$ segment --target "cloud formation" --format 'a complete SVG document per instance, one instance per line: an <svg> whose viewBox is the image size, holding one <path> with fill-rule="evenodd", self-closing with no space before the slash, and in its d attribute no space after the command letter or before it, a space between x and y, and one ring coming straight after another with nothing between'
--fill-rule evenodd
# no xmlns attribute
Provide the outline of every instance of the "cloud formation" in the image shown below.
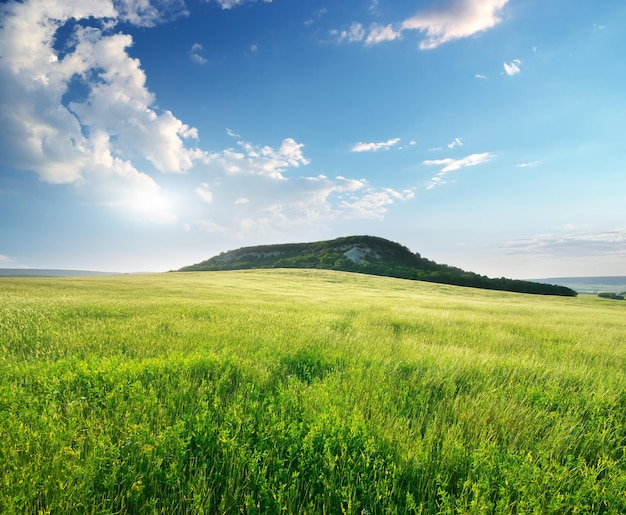
<svg viewBox="0 0 626 515"><path fill-rule="evenodd" d="M392 41L401 37L401 31L398 31L393 28L392 25L381 26L374 23L370 28L366 38L365 39L365 44L370 45L377 44L386 41Z"/></svg>
<svg viewBox="0 0 626 515"><path fill-rule="evenodd" d="M508 241L503 247L512 253L523 253L539 255L547 257L571 258L578 257L611 256L621 256L626 258L626 231L622 230L580 233L557 236L549 234L537 236L529 239Z"/></svg>
<svg viewBox="0 0 626 515"><path fill-rule="evenodd" d="M356 22L352 23L349 29L340 31L334 30L331 31L331 35L335 36L339 41L358 42L363 41L366 36L366 32L362 24Z"/></svg>
<svg viewBox="0 0 626 515"><path fill-rule="evenodd" d="M440 45L454 40L468 37L491 28L500 23L499 13L508 2L508 0L454 0L445 2L439 2L430 10L418 14L402 22L402 30L416 30L425 33L425 37L418 46L422 49L433 49Z"/></svg>
<svg viewBox="0 0 626 515"><path fill-rule="evenodd" d="M190 57L192 61L198 64L204 64L208 61L200 54L203 50L203 46L199 43L194 43L191 48L189 52Z"/></svg>
<svg viewBox="0 0 626 515"><path fill-rule="evenodd" d="M493 158L493 154L486 152L488 153L472 154L460 159L455 159L449 158L434 160L429 160L423 161L423 164L427 166L443 166L439 173L432 177L426 187L428 190L446 183L444 177L447 173L458 170L462 168L475 166L487 162Z"/></svg>
<svg viewBox="0 0 626 515"><path fill-rule="evenodd" d="M156 95L147 88L147 78L139 60L128 55L134 40L120 28L120 21L149 27L182 12L181 2L160 0L59 0L55 2L32 0L23 2L13 1L0 6L0 85L0 166L36 174L44 183L73 185L90 204L109 206L125 216L144 221L179 225L185 230L248 232L291 228L314 221L331 221L340 218L381 219L391 205L411 199L413 192L371 187L366 180L297 173L310 162L303 153L304 145L289 136L275 146L259 145L244 141L232 130L225 131L238 142L232 148L210 153L198 148L199 132L156 104ZM380 143L364 144L362 151L383 149L397 144L399 138ZM191 58L202 64L201 45L195 42L189 51ZM218 3L224 10L245 2L224 0ZM179 195L187 195L182 203Z"/></svg>
<svg viewBox="0 0 626 515"><path fill-rule="evenodd" d="M448 147L448 148L452 149L458 146L463 146L463 143L461 139L461 138L456 137L452 142L447 145Z"/></svg>
<svg viewBox="0 0 626 515"><path fill-rule="evenodd" d="M399 39L404 31L416 31L425 34L418 47L423 50L433 49L444 43L471 36L489 29L501 22L500 13L509 0L448 0L434 3L430 9L426 9L397 24L380 25L372 24L367 31L361 23L353 23L349 30L331 32L341 41L358 42L363 41L368 45Z"/></svg>
<svg viewBox="0 0 626 515"><path fill-rule="evenodd" d="M511 63L504 63L503 65L505 72L508 76L513 76L519 74L521 70L520 68L521 62L522 61L518 59L514 59Z"/></svg>
<svg viewBox="0 0 626 515"><path fill-rule="evenodd" d="M230 9L236 6L241 5L247 3L255 2L258 0L215 0L215 2L219 4L222 9ZM273 0L259 0L265 3L271 3Z"/></svg>
<svg viewBox="0 0 626 515"><path fill-rule="evenodd" d="M211 189L211 204L203 203L207 210L199 219L212 221L210 225L194 225L199 230L226 228L232 233L244 237L276 231L287 231L313 223L330 223L338 219L382 219L389 208L394 204L412 199L414 194L411 190L399 191L389 188L373 188L365 179L353 179L340 176L330 178L324 175L311 176L295 174L295 170L309 164L302 152L303 145L291 138L287 138L276 148L266 145L262 146L243 141L238 141L238 148L212 154L206 159L203 166L204 174L213 181L211 185L205 182L196 189L197 195Z"/></svg>
<svg viewBox="0 0 626 515"><path fill-rule="evenodd" d="M0 18L3 29L0 33L0 80L4 90L0 102L0 165L34 172L44 181L57 184L72 183L84 190L106 181L109 186L103 189L102 196L115 189L136 191L138 200L150 195L155 202L121 202L124 206L145 215L150 205L155 205L159 188L150 177L136 168L133 161L146 160L161 172L186 172L200 155L199 151L186 145L187 140L197 139L197 131L183 123L170 112L156 108L154 94L147 89L145 75L138 60L129 56L127 50L132 44L132 37L112 29L121 21L149 27L169 17L180 14L181 2L149 2L145 0L126 0L115 3L97 0L61 0L56 2L9 2L1 7ZM57 48L57 31L71 22L72 32L61 48Z"/></svg>
<svg viewBox="0 0 626 515"><path fill-rule="evenodd" d="M368 143L360 142L356 144L352 147L351 151L359 153L362 152L375 152L379 150L388 150L397 144L400 140L400 138L394 138L383 142L374 142Z"/></svg>
<svg viewBox="0 0 626 515"><path fill-rule="evenodd" d="M223 151L206 155L202 160L207 164L215 164L230 174L241 174L265 176L279 180L283 180L285 171L290 167L296 168L310 163L302 153L303 144L297 142L292 138L286 138L277 150L269 146L259 146L243 141L237 141L238 149L230 148ZM229 135L235 135L230 130Z"/></svg>
<svg viewBox="0 0 626 515"><path fill-rule="evenodd" d="M516 165L516 167L521 168L531 168L536 167L541 165L541 161L534 161L532 162L520 163Z"/></svg>

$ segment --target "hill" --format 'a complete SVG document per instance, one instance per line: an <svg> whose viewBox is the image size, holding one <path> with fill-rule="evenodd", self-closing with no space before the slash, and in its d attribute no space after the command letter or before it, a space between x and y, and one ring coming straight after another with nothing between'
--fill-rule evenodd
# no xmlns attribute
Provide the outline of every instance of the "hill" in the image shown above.
<svg viewBox="0 0 626 515"><path fill-rule="evenodd" d="M611 292L617 293L626 292L626 276L603 276L601 277L562 277L539 279L531 279L537 282L555 284L569 287L580 293L588 293Z"/></svg>
<svg viewBox="0 0 626 515"><path fill-rule="evenodd" d="M479 288L537 294L576 296L576 292L569 287L503 278L491 278L444 264L439 264L423 257L398 243L374 236L350 236L331 240L308 243L294 243L245 247L223 253L202 262L181 268L181 272L274 268L306 268L345 271Z"/></svg>
<svg viewBox="0 0 626 515"><path fill-rule="evenodd" d="M0 268L0 277L80 277L93 276L116 275L116 272L107 272L78 270L54 269L40 269L18 268Z"/></svg>

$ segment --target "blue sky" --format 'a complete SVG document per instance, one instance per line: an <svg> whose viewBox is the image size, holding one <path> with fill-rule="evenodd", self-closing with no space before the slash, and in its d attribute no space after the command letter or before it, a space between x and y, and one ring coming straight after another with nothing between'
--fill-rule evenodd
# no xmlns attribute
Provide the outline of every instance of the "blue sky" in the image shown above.
<svg viewBox="0 0 626 515"><path fill-rule="evenodd" d="M626 275L626 87L626 4L621 0L415 0L355 0L347 3L318 0L25 0L0 3L0 267L61 268L128 272L172 270L241 246L327 239L359 233L392 239L433 260L491 276L526 277Z"/></svg>

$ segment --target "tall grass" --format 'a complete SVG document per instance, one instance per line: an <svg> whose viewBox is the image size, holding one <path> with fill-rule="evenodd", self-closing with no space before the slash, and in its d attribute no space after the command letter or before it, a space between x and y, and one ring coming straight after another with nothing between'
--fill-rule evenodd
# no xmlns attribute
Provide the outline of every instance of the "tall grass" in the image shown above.
<svg viewBox="0 0 626 515"><path fill-rule="evenodd" d="M567 298L529 296L326 271L276 270L60 279L1 279L0 294L0 513L626 513L626 329L623 304L591 297Z"/></svg>

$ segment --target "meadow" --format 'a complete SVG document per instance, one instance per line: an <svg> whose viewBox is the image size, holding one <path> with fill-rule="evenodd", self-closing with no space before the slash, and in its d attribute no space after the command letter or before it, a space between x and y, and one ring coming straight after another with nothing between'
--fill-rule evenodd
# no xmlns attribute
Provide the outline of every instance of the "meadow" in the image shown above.
<svg viewBox="0 0 626 515"><path fill-rule="evenodd" d="M469 513L626 513L626 303L591 297L549 297L482 290L341 272L296 270L251 270L77 278L2 278L0 286L0 513L315 513L338 514Z"/></svg>

